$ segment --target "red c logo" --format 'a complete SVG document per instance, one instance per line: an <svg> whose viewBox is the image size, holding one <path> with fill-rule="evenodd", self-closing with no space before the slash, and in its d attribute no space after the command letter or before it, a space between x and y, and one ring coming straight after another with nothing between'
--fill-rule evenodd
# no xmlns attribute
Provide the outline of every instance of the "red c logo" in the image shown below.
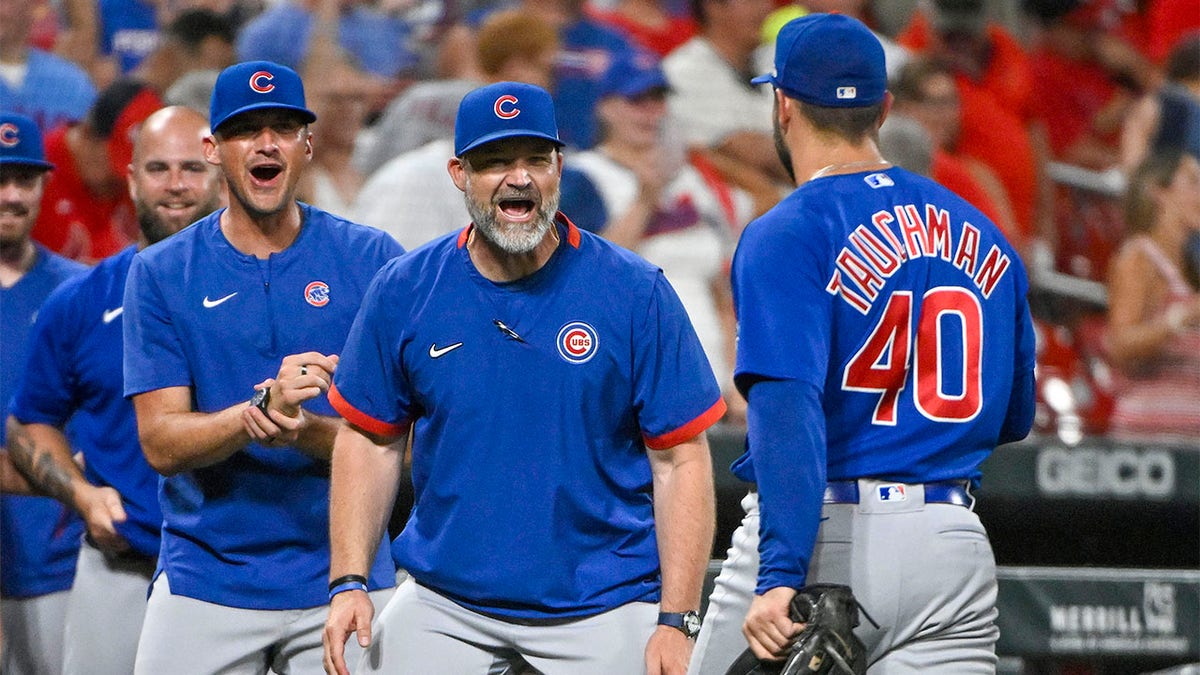
<svg viewBox="0 0 1200 675"><path fill-rule="evenodd" d="M9 123L0 124L0 145L7 147L15 147L19 142L19 129L15 124Z"/></svg>
<svg viewBox="0 0 1200 675"><path fill-rule="evenodd" d="M518 100L515 96L509 95L504 95L496 100L494 106L494 111L497 116L502 119L510 119L514 118L520 114L520 110L516 106Z"/></svg>
<svg viewBox="0 0 1200 675"><path fill-rule="evenodd" d="M254 92L263 93L267 93L273 90L276 86L270 83L274 76L269 71L257 71L249 78L249 85ZM266 80L266 85L260 82Z"/></svg>

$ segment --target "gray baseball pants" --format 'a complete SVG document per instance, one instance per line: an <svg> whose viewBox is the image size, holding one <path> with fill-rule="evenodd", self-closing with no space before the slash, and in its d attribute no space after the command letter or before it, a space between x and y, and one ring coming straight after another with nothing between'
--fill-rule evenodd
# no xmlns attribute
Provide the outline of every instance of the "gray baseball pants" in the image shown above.
<svg viewBox="0 0 1200 675"><path fill-rule="evenodd" d="M633 602L603 613L571 622L532 626L508 622L471 611L410 579L397 588L395 595L377 616L372 643L356 672L360 675L368 673L408 674L451 673L458 675L524 675L531 672L547 675L635 675L645 672L645 647L657 624L658 603Z"/></svg>
<svg viewBox="0 0 1200 675"><path fill-rule="evenodd" d="M119 556L102 552L85 539L80 548L75 577L67 605L64 638L64 675L127 675L133 671L136 652L155 564L153 560Z"/></svg>
<svg viewBox="0 0 1200 675"><path fill-rule="evenodd" d="M1000 634L995 624L997 584L994 556L986 532L973 510L960 506L925 502L922 486L910 486L905 502L881 502L875 499L875 488L881 481L859 480L859 504L825 504L808 582L849 584L862 606L881 627L875 628L863 617L856 633L868 648L869 675L934 674L954 675L993 674L996 668L995 644ZM753 595L757 575L759 515L757 493L742 499L746 517L733 536L729 554L715 583L688 675L723 675L730 664L748 647L740 630Z"/></svg>
<svg viewBox="0 0 1200 675"><path fill-rule="evenodd" d="M140 638L134 671L135 675L213 675L265 675L268 671L282 675L308 675L323 673L322 633L328 613L328 605L296 610L256 610L230 607L172 594L164 572L154 581ZM346 647L347 662L352 668L363 652L353 640ZM378 604L386 602L393 588L370 592L371 599Z"/></svg>

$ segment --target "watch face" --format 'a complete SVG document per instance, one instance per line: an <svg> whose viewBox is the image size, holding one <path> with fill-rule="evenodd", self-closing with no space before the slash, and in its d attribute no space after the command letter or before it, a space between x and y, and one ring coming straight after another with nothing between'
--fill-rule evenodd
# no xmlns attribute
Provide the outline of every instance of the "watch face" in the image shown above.
<svg viewBox="0 0 1200 675"><path fill-rule="evenodd" d="M257 407L265 414L267 413L267 407L270 396L270 389L265 386L264 388L258 389L250 401L250 405Z"/></svg>
<svg viewBox="0 0 1200 675"><path fill-rule="evenodd" d="M690 638L691 637L695 637L699 632L701 628L701 620L698 614L692 610L683 614L683 627Z"/></svg>

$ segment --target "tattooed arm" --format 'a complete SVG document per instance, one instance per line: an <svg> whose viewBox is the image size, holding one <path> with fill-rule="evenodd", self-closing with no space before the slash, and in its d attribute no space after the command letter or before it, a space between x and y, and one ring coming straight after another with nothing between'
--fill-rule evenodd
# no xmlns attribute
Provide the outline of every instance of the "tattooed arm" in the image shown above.
<svg viewBox="0 0 1200 675"><path fill-rule="evenodd" d="M54 498L79 512L86 523L90 539L101 549L116 551L128 549L128 542L115 529L116 524L125 521L127 517L118 492L109 486L94 486L88 482L73 458L68 440L60 429L46 424L22 424L10 415L7 421L7 451L12 462L33 488Z"/></svg>

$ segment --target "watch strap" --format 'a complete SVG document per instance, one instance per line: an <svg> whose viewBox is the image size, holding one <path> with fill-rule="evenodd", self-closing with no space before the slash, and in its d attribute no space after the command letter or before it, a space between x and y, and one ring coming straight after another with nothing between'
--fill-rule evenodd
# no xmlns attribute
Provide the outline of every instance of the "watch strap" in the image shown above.
<svg viewBox="0 0 1200 675"><path fill-rule="evenodd" d="M690 638L695 638L699 632L700 620L698 612L693 610L685 612L659 612L657 622L658 624L678 629Z"/></svg>

